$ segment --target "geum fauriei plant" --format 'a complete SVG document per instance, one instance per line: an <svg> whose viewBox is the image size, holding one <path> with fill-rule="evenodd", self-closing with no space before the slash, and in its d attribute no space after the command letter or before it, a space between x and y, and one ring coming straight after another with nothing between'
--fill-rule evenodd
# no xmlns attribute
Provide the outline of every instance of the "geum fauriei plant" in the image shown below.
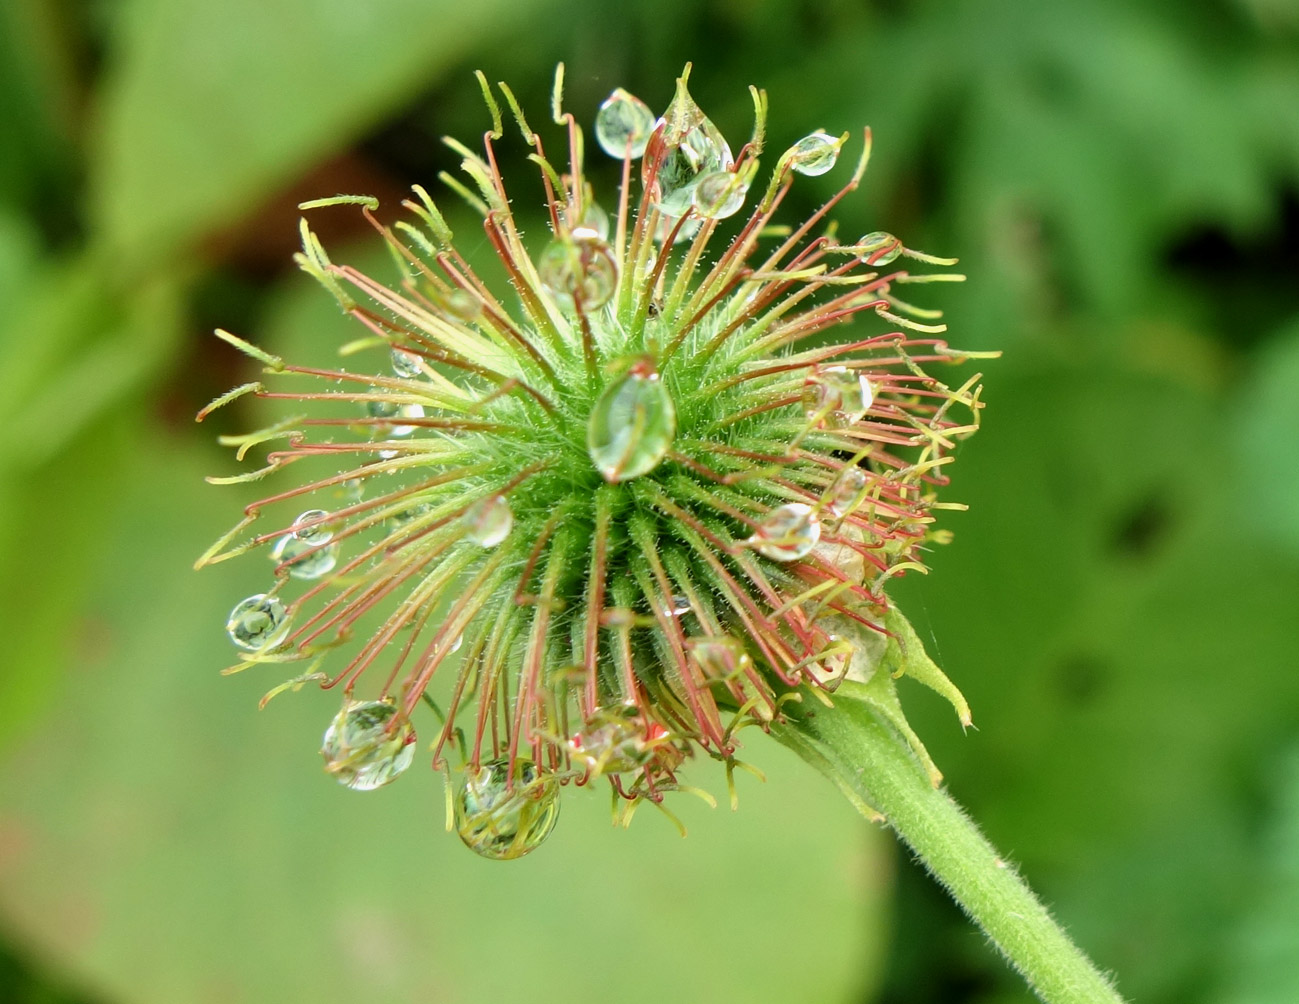
<svg viewBox="0 0 1299 1004"><path fill-rule="evenodd" d="M261 549L276 562L272 585L235 605L226 626L241 663L306 663L266 697L313 682L343 695L322 744L327 770L345 786L366 791L393 781L414 762L419 731L434 767L446 772L450 819L469 848L492 859L521 858L553 832L562 790L604 781L612 788L617 820L684 789L690 759L706 754L732 769L750 726L772 734L832 778L866 815L890 822L1050 1001L1118 1000L949 798L899 703L895 679L908 674L948 698L965 726L971 715L958 690L930 659L885 590L892 577L923 568L924 549L947 538L935 524L955 445L979 425L979 377L959 369L973 355L948 348L937 311L910 305L908 287L963 278L887 232L843 240L828 213L862 181L870 149L869 129L840 190L806 220L782 223L780 209L797 177L834 171L849 136L813 132L782 153L760 179L767 96L751 87L756 119L752 137L736 153L687 92L688 67L662 117L620 88L597 111L594 139L622 168L616 198L601 204L587 174L583 131L562 105L562 66L551 109L567 140L567 164L552 162L508 87L498 88L539 171L549 226L524 237L495 154L505 126L496 94L478 74L492 123L480 154L448 138L466 177L441 179L474 209L508 282L489 285L464 257L434 200L417 185L408 220L384 226L367 196L328 197L301 208L357 204L391 249L401 277L391 286L330 258L304 220L299 262L360 326L343 355L383 359L380 372L298 367L222 330L217 334L263 364L268 378L234 388L198 415L245 396L290 400L316 409L226 442L244 452L274 443L263 469L214 482L254 481L285 467L310 475L254 504L198 565Z"/></svg>

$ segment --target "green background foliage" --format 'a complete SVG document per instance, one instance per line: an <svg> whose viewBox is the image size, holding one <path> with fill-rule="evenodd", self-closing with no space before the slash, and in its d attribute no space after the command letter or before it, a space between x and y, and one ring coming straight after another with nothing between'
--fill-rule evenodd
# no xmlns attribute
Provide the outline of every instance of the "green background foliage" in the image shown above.
<svg viewBox="0 0 1299 1004"><path fill-rule="evenodd" d="M732 140L748 134L749 82L769 89L773 150L814 129L875 128L876 152L864 187L837 213L847 233L887 228L924 249L960 256L969 284L938 291L957 345L1006 350L987 370L986 423L954 468L955 542L932 555L933 574L900 582L895 596L973 706L977 730L963 736L939 701L915 687L904 696L951 787L1127 995L1146 1004L1293 1004L1299 993L1299 683L1294 654L1299 613L1299 6L1293 0L908 2L673 0L624 7L596 0L230 0L12 0L0 5L0 880L0 1002L473 1001L491 998L1017 1004L1027 996L937 889L810 770L760 735L745 747L769 783L741 777L741 812L683 806L689 839L648 813L626 833L610 829L602 798L568 797L555 839L523 863L481 863L442 832L441 781L421 771L368 798L319 777L314 747L335 699L309 690L255 711L266 678L225 678L224 613L266 578L252 558L194 575L190 562L253 495L201 482L235 467L213 439L250 416L236 412L196 428L189 416L251 371L208 334L218 323L279 351L318 356L352 335L329 300L290 267L298 200L360 189L394 207L405 187L456 165L440 135L472 140L488 125L470 71L509 81L543 122L554 63L568 63L568 106L584 118L619 84L662 109L687 58L695 96ZM367 239L353 215L338 210L317 219L331 248ZM795 211L832 192L839 172L802 184ZM523 185L515 208L540 234L539 202ZM471 254L481 242L465 216L451 220Z"/></svg>

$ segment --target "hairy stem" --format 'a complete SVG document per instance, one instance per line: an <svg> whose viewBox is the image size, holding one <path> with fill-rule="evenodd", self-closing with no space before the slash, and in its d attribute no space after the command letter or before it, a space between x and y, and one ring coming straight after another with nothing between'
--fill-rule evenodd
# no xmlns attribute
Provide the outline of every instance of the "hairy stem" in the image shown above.
<svg viewBox="0 0 1299 1004"><path fill-rule="evenodd" d="M866 701L855 698L852 684L845 684L834 696L834 707L788 704L789 722L772 728L777 739L831 779L864 815L876 821L883 817L1046 1004L1122 1004L1122 999L1108 980L1073 943L1015 871L988 842L965 812L943 790L934 788L908 745Z"/></svg>

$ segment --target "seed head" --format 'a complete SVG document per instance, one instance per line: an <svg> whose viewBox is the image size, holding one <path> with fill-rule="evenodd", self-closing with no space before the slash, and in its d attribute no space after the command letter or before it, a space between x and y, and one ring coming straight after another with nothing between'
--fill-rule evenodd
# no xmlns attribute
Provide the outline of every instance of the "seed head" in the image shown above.
<svg viewBox="0 0 1299 1004"><path fill-rule="evenodd" d="M343 784L362 791L392 781L411 764L418 729L435 766L448 772L450 814L465 844L489 858L521 857L553 830L561 789L604 778L618 795L621 815L682 788L685 761L702 752L735 767L739 730L780 720L784 702L832 691L845 677L871 678L894 631L886 582L920 562L931 529L953 444L975 430L980 406L977 375L953 387L931 372L968 359L942 342L937 312L908 305L897 290L960 275L910 272L909 265L951 266L882 232L843 242L827 215L863 178L871 133L840 190L805 221L783 224L779 211L797 176L831 172L848 137L815 131L778 156L759 184L767 96L753 88L756 128L737 153L689 95L686 70L661 118L628 92L616 89L595 115L595 141L622 169L615 197L602 205L587 174L582 130L561 105L561 65L552 116L567 136L567 166L552 163L508 87L498 86L542 175L549 232L524 235L496 162L504 125L494 90L478 75L493 123L479 154L449 138L468 180L442 179L474 208L509 284L489 285L464 258L432 197L416 185L408 221L381 225L368 197L328 198L302 207L356 203L394 253L401 272L392 286L330 259L304 220L299 262L360 326L377 372L297 367L221 330L217 334L263 363L268 377L221 396L198 416L244 395L304 402L304 414L230 442L241 450L283 439L262 470L217 481L252 481L287 467L312 474L247 508L245 518L198 561L201 566L261 547L276 562L272 586L236 605L227 627L243 666L303 661L306 669L266 696L313 681L343 694L322 744L327 769Z"/></svg>

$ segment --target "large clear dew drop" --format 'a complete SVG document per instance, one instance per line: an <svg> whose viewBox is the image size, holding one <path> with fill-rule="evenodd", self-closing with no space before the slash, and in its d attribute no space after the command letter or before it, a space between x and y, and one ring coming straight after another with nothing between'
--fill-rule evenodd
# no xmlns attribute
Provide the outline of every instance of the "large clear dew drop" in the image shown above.
<svg viewBox="0 0 1299 1004"><path fill-rule="evenodd" d="M865 492L868 482L866 473L853 464L844 468L831 486L825 497L825 505L833 516L842 518L850 513L857 505Z"/></svg>
<svg viewBox="0 0 1299 1004"><path fill-rule="evenodd" d="M803 389L802 402L805 414L810 421L833 427L842 427L859 421L874 404L874 390L865 372L836 365L815 371L806 382Z"/></svg>
<svg viewBox="0 0 1299 1004"><path fill-rule="evenodd" d="M595 135L598 144L606 154L620 160L626 158L637 159L643 155L655 123L655 116L646 104L623 89L618 87L601 105L595 118Z"/></svg>
<svg viewBox="0 0 1299 1004"><path fill-rule="evenodd" d="M394 374L399 377L406 378L414 378L423 374L419 355L395 347L391 352L391 367Z"/></svg>
<svg viewBox="0 0 1299 1004"><path fill-rule="evenodd" d="M663 215L674 218L683 216L690 212L695 202L695 190L701 178L718 171L729 171L734 162L729 145L711 120L701 116L701 121L684 132L679 141L668 146L654 179L657 186L657 207Z"/></svg>
<svg viewBox="0 0 1299 1004"><path fill-rule="evenodd" d="M816 176L824 174L833 168L837 160L840 143L836 138L822 132L815 132L797 142L791 149L790 167L796 172L808 176Z"/></svg>
<svg viewBox="0 0 1299 1004"><path fill-rule="evenodd" d="M651 740L640 710L634 706L614 706L598 709L584 722L580 731L571 737L568 744L570 757L594 776L634 771L648 764L653 758L656 746L662 743Z"/></svg>
<svg viewBox="0 0 1299 1004"><path fill-rule="evenodd" d="M607 482L620 482L643 475L658 465L670 449L676 430L675 406L670 395L657 373L634 369L605 389L597 400L588 419L587 441L590 458Z"/></svg>
<svg viewBox="0 0 1299 1004"><path fill-rule="evenodd" d="M316 580L326 575L336 567L340 551L338 542L319 544L308 542L294 535L287 535L276 542L271 554L272 561L285 566L290 577L306 581Z"/></svg>
<svg viewBox="0 0 1299 1004"><path fill-rule="evenodd" d="M892 234L885 232L873 232L860 237L855 247L861 250L861 261L871 266L883 266L891 263L901 255L902 246L899 240Z"/></svg>
<svg viewBox="0 0 1299 1004"><path fill-rule="evenodd" d="M412 764L417 738L409 721L403 719L394 726L394 720L398 715L398 708L389 701L349 701L332 721L323 738L321 753L326 763L326 769L343 785L354 790L371 790L388 784Z"/></svg>
<svg viewBox="0 0 1299 1004"><path fill-rule="evenodd" d="M821 537L821 525L815 509L805 503L788 503L772 509L759 521L750 540L751 545L762 555L777 561L791 561L801 559L813 549Z"/></svg>
<svg viewBox="0 0 1299 1004"><path fill-rule="evenodd" d="M289 612L283 602L278 597L256 594L243 600L234 607L227 621L226 630L233 643L238 647L250 652L259 652L272 649L281 643L287 635L290 624Z"/></svg>
<svg viewBox="0 0 1299 1004"><path fill-rule="evenodd" d="M319 509L313 509L302 512L293 523L293 536L299 540L309 544L321 544L330 541L333 536L333 529L329 522L330 515L327 511Z"/></svg>
<svg viewBox="0 0 1299 1004"><path fill-rule="evenodd" d="M552 833L559 810L559 783L553 776L543 772L530 760L516 760L512 773L508 759L501 758L466 768L453 802L457 832L463 842L478 855L495 860L513 860L534 851Z"/></svg>
<svg viewBox="0 0 1299 1004"><path fill-rule="evenodd" d="M695 210L698 215L710 219L721 219L731 217L742 208L748 191L748 186L740 176L730 171L715 171L704 175L697 182L693 196Z"/></svg>
<svg viewBox="0 0 1299 1004"><path fill-rule="evenodd" d="M468 538L483 548L493 548L505 540L513 527L514 519L513 512L507 500L503 496L497 495L478 500L466 510L463 518Z"/></svg>

